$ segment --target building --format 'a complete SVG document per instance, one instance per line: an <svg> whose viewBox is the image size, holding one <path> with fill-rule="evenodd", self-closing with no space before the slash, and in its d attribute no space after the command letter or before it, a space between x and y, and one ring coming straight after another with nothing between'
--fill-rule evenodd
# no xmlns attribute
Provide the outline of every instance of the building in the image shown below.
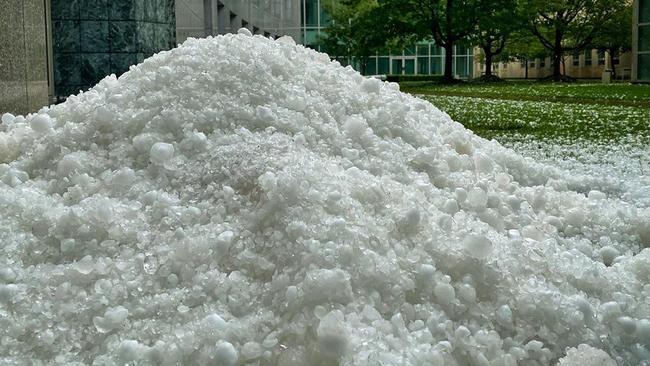
<svg viewBox="0 0 650 366"><path fill-rule="evenodd" d="M566 56L562 68L565 74L572 77L582 79L601 79L604 71L610 70L615 66L617 79L630 80L632 73L632 54L628 52L622 55L618 58L611 59L604 50L589 49ZM505 62L495 63L493 67L493 74L505 79L541 79L552 75L552 61L550 57L526 61ZM481 75L485 73L485 65L477 62L474 66L474 75Z"/></svg>
<svg viewBox="0 0 650 366"><path fill-rule="evenodd" d="M367 66L366 73L370 75L383 74L420 75L442 74L444 70L444 49L437 46L432 42L421 42L403 50L383 50L371 58ZM320 50L318 41L331 20L330 16L324 11L321 0L301 0L302 14L302 43L312 48ZM474 54L471 47L459 45L455 47L453 67L453 73L456 77L466 79L473 77ZM337 58L343 64L350 63L355 66L355 61Z"/></svg>
<svg viewBox="0 0 650 366"><path fill-rule="evenodd" d="M176 38L179 44L189 37L203 37L234 32L243 27L250 29L253 34L278 37L284 35L289 35L298 41L302 38L301 25L301 0L176 0L175 14L176 18Z"/></svg>
<svg viewBox="0 0 650 366"><path fill-rule="evenodd" d="M37 110L44 105L48 104L52 73L48 66L51 59L51 39L49 23L49 4L41 0L0 0L0 56L0 114L9 111L16 113L25 113Z"/></svg>
<svg viewBox="0 0 650 366"><path fill-rule="evenodd" d="M632 73L632 80L636 82L650 82L650 0L636 0L634 3L634 11L633 20L634 24L633 29Z"/></svg>
<svg viewBox="0 0 650 366"><path fill-rule="evenodd" d="M298 40L302 40L301 0L43 0L0 0L0 101L0 114L7 112L25 114L36 111L43 106L64 100L68 96L90 88L106 76L112 74L120 75L128 70L130 66L140 62L157 52L170 49L189 37L201 37L232 32L247 26L253 33L269 36L291 35Z"/></svg>

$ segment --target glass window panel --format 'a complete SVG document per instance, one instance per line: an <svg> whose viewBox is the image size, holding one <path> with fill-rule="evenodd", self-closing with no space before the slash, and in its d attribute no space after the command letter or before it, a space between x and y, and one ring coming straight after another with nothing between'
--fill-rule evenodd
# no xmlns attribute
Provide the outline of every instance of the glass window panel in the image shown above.
<svg viewBox="0 0 650 366"><path fill-rule="evenodd" d="M417 47L417 52L418 56L428 56L429 54L429 45L427 44L419 44Z"/></svg>
<svg viewBox="0 0 650 366"><path fill-rule="evenodd" d="M378 74L377 69L377 58L373 58L375 57L369 59L366 68L366 75L374 75Z"/></svg>
<svg viewBox="0 0 650 366"><path fill-rule="evenodd" d="M404 54L407 55L415 55L416 49L415 51L415 46L411 46L404 49Z"/></svg>
<svg viewBox="0 0 650 366"><path fill-rule="evenodd" d="M434 74L439 75L443 73L442 70L442 63L443 61L441 57L433 57L430 59L431 63L431 73Z"/></svg>
<svg viewBox="0 0 650 366"><path fill-rule="evenodd" d="M647 26L640 26L638 29L639 47L639 51L650 51L650 25L645 25Z"/></svg>
<svg viewBox="0 0 650 366"><path fill-rule="evenodd" d="M639 0L639 23L641 23L650 22L650 1L648 0Z"/></svg>
<svg viewBox="0 0 650 366"><path fill-rule="evenodd" d="M318 26L318 13L317 0L306 0L304 3L305 20L306 26Z"/></svg>
<svg viewBox="0 0 650 366"><path fill-rule="evenodd" d="M650 81L650 54L640 54L638 60L638 79L641 80L646 81Z"/></svg>
<svg viewBox="0 0 650 366"><path fill-rule="evenodd" d="M592 64L592 50L590 49L588 49L584 51L585 62L585 66L591 66Z"/></svg>
<svg viewBox="0 0 650 366"><path fill-rule="evenodd" d="M402 59L395 59L393 60L392 61L392 74L397 74L401 75L403 72Z"/></svg>
<svg viewBox="0 0 650 366"><path fill-rule="evenodd" d="M467 77L468 75L467 61L467 57L456 57L455 68L455 74L460 76L463 77Z"/></svg>
<svg viewBox="0 0 650 366"><path fill-rule="evenodd" d="M407 75L411 75L415 74L415 60L413 59L408 59L404 60L404 73Z"/></svg>
<svg viewBox="0 0 650 366"><path fill-rule="evenodd" d="M429 57L418 57L418 74L428 74L430 73L429 66Z"/></svg>
<svg viewBox="0 0 650 366"><path fill-rule="evenodd" d="M307 29L305 32L305 39L304 41L306 46L313 48L315 48L317 44L318 38L318 31L314 29Z"/></svg>
<svg viewBox="0 0 650 366"><path fill-rule="evenodd" d="M379 57L377 60L377 74L389 74L390 71L389 66L389 58L387 57Z"/></svg>

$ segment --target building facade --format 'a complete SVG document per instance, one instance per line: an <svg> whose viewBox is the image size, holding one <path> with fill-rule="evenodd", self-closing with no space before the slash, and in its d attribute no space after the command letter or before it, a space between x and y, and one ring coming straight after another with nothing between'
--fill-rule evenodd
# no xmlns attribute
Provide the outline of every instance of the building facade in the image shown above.
<svg viewBox="0 0 650 366"><path fill-rule="evenodd" d="M632 73L632 80L636 82L650 82L650 0L636 0L634 3L634 12L633 19L634 23L633 30Z"/></svg>
<svg viewBox="0 0 650 366"><path fill-rule="evenodd" d="M370 75L382 75L386 74L401 75L428 75L444 73L444 59L445 53L443 48L439 47L432 42L420 42L403 50L384 50L371 57L367 66L366 73ZM305 45L320 51L319 40L331 21L330 17L324 9L322 5L323 0L301 0L302 18L302 34L301 41ZM472 48L461 45L455 47L453 67L453 74L458 78L466 79L474 77L474 54ZM343 64L350 64L356 67L357 63L353 60L342 58L335 58Z"/></svg>
<svg viewBox="0 0 650 366"><path fill-rule="evenodd" d="M90 88L106 76L112 74L120 75L128 70L130 66L142 61L157 52L172 48L176 45L175 34L174 0L99 0L87 1L51 0L53 31L54 58L53 62L54 76L54 95L58 100L62 100L69 95Z"/></svg>
<svg viewBox="0 0 650 366"><path fill-rule="evenodd" d="M277 37L284 35L290 35L299 42L302 36L301 27L301 0L176 0L176 37L179 43L190 37L196 38L235 32L240 28L248 28L254 34Z"/></svg>
<svg viewBox="0 0 650 366"><path fill-rule="evenodd" d="M632 53L626 53L617 58L611 59L604 50L589 49L580 52L568 55L565 58L561 68L566 75L576 78L583 79L600 79L605 71L615 69L616 72L615 79L626 80L630 80L632 73ZM551 76L553 72L551 57L533 60L495 63L493 67L493 74L505 79L541 79ZM474 66L474 73L476 76L485 74L485 65L477 62Z"/></svg>

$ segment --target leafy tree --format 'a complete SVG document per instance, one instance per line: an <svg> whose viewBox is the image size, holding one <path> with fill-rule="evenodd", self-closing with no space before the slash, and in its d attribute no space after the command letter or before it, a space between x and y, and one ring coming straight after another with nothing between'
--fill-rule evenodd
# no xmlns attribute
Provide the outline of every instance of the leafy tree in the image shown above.
<svg viewBox="0 0 650 366"><path fill-rule="evenodd" d="M508 62L517 60L525 62L525 78L528 78L528 66L529 62L539 58L542 59L549 56L549 52L528 29L521 29L512 33L507 41L503 51L497 58L498 61Z"/></svg>
<svg viewBox="0 0 650 366"><path fill-rule="evenodd" d="M519 9L528 20L529 29L539 40L544 47L552 53L553 73L553 78L562 81L561 66L563 55L567 52L576 52L582 50L592 43L598 31L624 2L608 0L521 0Z"/></svg>
<svg viewBox="0 0 650 366"><path fill-rule="evenodd" d="M614 60L624 53L632 50L632 15L633 11L631 2L619 9L608 18L601 28L597 32L592 45L597 49L606 51L609 56L613 74L616 75L616 70Z"/></svg>
<svg viewBox="0 0 650 366"><path fill-rule="evenodd" d="M344 56L357 59L360 64L360 72L365 75L369 58L377 53L379 49L385 46L388 36L383 31L384 27L381 21L380 9L376 0L324 0L321 4L333 19L325 29L324 35L319 41L321 45L331 56Z"/></svg>
<svg viewBox="0 0 650 366"><path fill-rule="evenodd" d="M485 77L489 79L492 75L492 66L494 58L500 55L504 50L508 39L514 31L524 26L524 20L518 17L516 0L483 0L481 6L481 11L479 14L476 29L471 39L481 48L486 68Z"/></svg>
<svg viewBox="0 0 650 366"><path fill-rule="evenodd" d="M437 44L445 49L445 57L444 80L448 82L453 82L453 51L455 45L465 39L474 32L480 10L480 4L486 0L379 0L380 6L385 9L384 14L388 15L387 22L395 34L422 39L432 38Z"/></svg>

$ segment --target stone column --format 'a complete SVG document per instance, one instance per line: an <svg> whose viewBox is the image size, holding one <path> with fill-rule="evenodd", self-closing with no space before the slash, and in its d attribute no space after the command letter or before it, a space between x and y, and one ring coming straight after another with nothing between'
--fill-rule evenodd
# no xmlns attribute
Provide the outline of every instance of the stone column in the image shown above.
<svg viewBox="0 0 650 366"><path fill-rule="evenodd" d="M47 37L45 11L45 0L0 0L0 114L7 112L18 114L25 114L35 111L48 104L48 80Z"/></svg>

